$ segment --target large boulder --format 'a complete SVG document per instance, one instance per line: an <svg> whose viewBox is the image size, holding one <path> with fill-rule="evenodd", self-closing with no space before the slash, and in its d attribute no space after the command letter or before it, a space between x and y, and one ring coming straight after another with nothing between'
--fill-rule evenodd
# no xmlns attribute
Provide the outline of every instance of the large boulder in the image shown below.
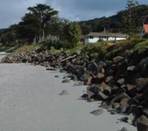
<svg viewBox="0 0 148 131"><path fill-rule="evenodd" d="M125 57L120 56L117 56L113 58L113 62L116 63L120 62L125 59L123 58Z"/></svg>
<svg viewBox="0 0 148 131"><path fill-rule="evenodd" d="M97 72L98 68L96 63L94 62L90 62L87 66L87 70L94 73L95 72Z"/></svg>
<svg viewBox="0 0 148 131"><path fill-rule="evenodd" d="M137 86L139 89L144 87L148 85L148 78L137 78L136 81Z"/></svg>
<svg viewBox="0 0 148 131"><path fill-rule="evenodd" d="M123 94L119 94L114 97L111 101L111 104L114 108L119 109L119 112L125 112L128 107L128 102L130 98L126 93L121 93Z"/></svg>
<svg viewBox="0 0 148 131"><path fill-rule="evenodd" d="M137 123L137 127L138 131L148 131L148 117L147 117L144 115L142 115L139 119L138 117Z"/></svg>
<svg viewBox="0 0 148 131"><path fill-rule="evenodd" d="M143 59L142 59L139 64L138 67L139 71L142 76L148 76L148 57L147 57Z"/></svg>

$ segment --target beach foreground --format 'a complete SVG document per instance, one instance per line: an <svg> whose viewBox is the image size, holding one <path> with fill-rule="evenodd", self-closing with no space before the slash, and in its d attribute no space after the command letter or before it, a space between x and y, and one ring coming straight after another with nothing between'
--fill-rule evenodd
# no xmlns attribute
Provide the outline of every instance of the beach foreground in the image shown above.
<svg viewBox="0 0 148 131"><path fill-rule="evenodd" d="M66 74L55 71L46 71L43 67L39 66L32 66L28 64L0 64L0 130L3 131L91 131L89 130L96 131L117 131L126 126L129 131L136 131L136 128L124 123L121 123L117 120L123 116L117 115L111 115L105 111L100 115L96 116L90 113L92 111L98 109L98 102L89 103L85 101L79 99L81 95L85 92L85 88L82 86L74 86L74 82L64 83L61 82L64 75Z"/></svg>

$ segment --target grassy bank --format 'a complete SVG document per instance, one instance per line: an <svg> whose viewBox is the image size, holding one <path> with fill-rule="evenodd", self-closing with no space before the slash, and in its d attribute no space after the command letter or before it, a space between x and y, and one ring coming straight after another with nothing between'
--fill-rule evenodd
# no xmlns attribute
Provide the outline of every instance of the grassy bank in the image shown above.
<svg viewBox="0 0 148 131"><path fill-rule="evenodd" d="M77 44L77 46L73 48L67 49L62 48L58 49L52 46L53 47L48 48L50 44L51 43L45 42L47 43L33 44L27 44L12 46L5 46L1 44L0 47L0 51L2 52L6 52L15 54L24 53L30 53L34 50L38 50L36 49L43 50L47 50L51 53L56 54L63 52L65 52L70 55L77 53L76 54L88 55L95 59L95 58L104 59L111 59L117 55L124 56L128 53L132 53L134 52L138 53L142 53L148 50L148 39L131 39L129 40L123 41L119 41L115 43L111 42L99 42L95 44L89 44L85 45L82 43ZM49 45L46 45L47 44Z"/></svg>

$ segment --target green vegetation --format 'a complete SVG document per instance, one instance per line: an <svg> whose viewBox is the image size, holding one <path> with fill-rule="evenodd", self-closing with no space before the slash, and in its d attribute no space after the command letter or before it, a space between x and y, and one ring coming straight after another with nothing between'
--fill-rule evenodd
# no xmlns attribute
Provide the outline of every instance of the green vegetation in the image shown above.
<svg viewBox="0 0 148 131"><path fill-rule="evenodd" d="M64 31L63 37L63 41L65 41L65 43L71 43L71 46L70 44L69 48L73 48L77 45L80 40L81 31L79 25L78 24L73 22L74 23L70 23L65 26Z"/></svg>
<svg viewBox="0 0 148 131"><path fill-rule="evenodd" d="M129 54L133 54L134 57L134 54L139 55L145 55L148 49L148 40L142 39L130 39L132 40L123 41L125 42L122 41L115 44L111 44L110 42L102 42L90 45L86 45L78 44L75 48L63 49L64 48L57 49L53 47L52 47L47 51L51 53L49 54L59 55L63 54L64 51L68 56L72 56L72 55L76 54L80 55L85 57L83 58L87 58L87 55L90 60L98 60L96 61L105 60L112 61L113 58L117 56L121 56L125 57ZM31 54L34 50L38 49L39 50L43 50L43 43L39 44L25 45L17 49L14 53L15 54ZM46 48L45 48L46 50L48 49Z"/></svg>
<svg viewBox="0 0 148 131"><path fill-rule="evenodd" d="M148 40L146 39L138 39L132 38L132 39L124 41L119 41L115 43L105 42L99 42L95 44L87 45L81 45L80 47L80 45L72 49L66 50L72 53L71 54L79 52L81 52L81 54L85 54L86 56L86 54L92 56L92 58L94 58L96 57L100 59L111 59L116 56L120 55L121 56L125 56L126 53L131 53L136 52L141 53L148 49Z"/></svg>
<svg viewBox="0 0 148 131"><path fill-rule="evenodd" d="M133 50L139 52L146 49L148 41L140 38L139 35L142 30L143 16L148 14L148 5L139 5L136 0L128 0L126 10L121 11L116 14L110 17L105 17L93 20L88 21L76 22L71 22L67 20L58 18L58 12L49 6L44 4L38 4L35 6L28 8L28 11L19 23L11 26L7 29L0 29L0 51L5 51L10 52L14 51L18 48L25 48L27 51L26 47L31 49L36 47L44 49L51 50L55 52L63 51L63 50L71 53L80 52L86 52L94 57L105 57L110 58L114 56L119 53L119 54L123 54L125 50L129 51ZM104 30L104 27L107 31L114 32L119 32L128 33L130 36L130 40L124 41L119 41L115 43L111 42L106 42L100 41L93 45L84 45L80 44L81 33L85 34L92 31L96 31L99 32Z"/></svg>
<svg viewBox="0 0 148 131"><path fill-rule="evenodd" d="M18 47L15 51L15 53L29 53L33 51L41 48L41 46L36 44L32 44L30 45L24 45L19 48Z"/></svg>
<svg viewBox="0 0 148 131"><path fill-rule="evenodd" d="M18 45L14 46L15 45L11 46L7 46L2 44L0 44L0 52L5 52L9 53L13 52L17 49L20 47Z"/></svg>
<svg viewBox="0 0 148 131"><path fill-rule="evenodd" d="M28 44L39 44L44 43L42 44L46 47L50 49L52 47L59 49L60 48L71 48L75 47L80 40L81 31L79 25L76 23L61 19L58 16L58 11L54 10L54 9L47 5L42 4L38 4L37 6L31 7L28 8L28 11L22 19L17 25L13 25L6 29L0 31L0 41L3 45L8 47L12 46Z"/></svg>
<svg viewBox="0 0 148 131"><path fill-rule="evenodd" d="M140 53L146 51L148 48L148 40L144 40L146 41L143 41L135 45L133 50L135 51L139 51L137 52Z"/></svg>
<svg viewBox="0 0 148 131"><path fill-rule="evenodd" d="M121 11L114 15L109 17L105 17L93 19L92 20L84 21L79 22L79 23L81 27L83 35L84 34L86 34L90 32L101 32L105 30L111 32L120 32L130 34L130 35L134 33L134 34L136 33L140 34L142 31L143 21L143 17L147 15L148 13L148 5L140 5L134 0L128 0L127 6L126 9Z"/></svg>
<svg viewBox="0 0 148 131"><path fill-rule="evenodd" d="M38 42L45 39L50 33L50 31L49 29L52 23L56 18L58 13L57 11L53 9L49 6L41 4L36 5L38 6L33 7L29 7L28 10L29 12L25 14L25 15L20 23L18 24L17 29L17 34L18 34L20 39L23 39L29 42L34 42L32 41Z"/></svg>

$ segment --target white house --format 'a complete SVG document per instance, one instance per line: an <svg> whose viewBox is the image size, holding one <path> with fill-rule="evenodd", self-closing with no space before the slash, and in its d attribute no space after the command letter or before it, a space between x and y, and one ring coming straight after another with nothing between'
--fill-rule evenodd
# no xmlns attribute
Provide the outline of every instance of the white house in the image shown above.
<svg viewBox="0 0 148 131"><path fill-rule="evenodd" d="M113 33L103 32L99 33L95 32L92 32L90 33L84 37L84 42L87 43L95 43L99 41L114 41L125 40L129 37L127 35L118 33Z"/></svg>

